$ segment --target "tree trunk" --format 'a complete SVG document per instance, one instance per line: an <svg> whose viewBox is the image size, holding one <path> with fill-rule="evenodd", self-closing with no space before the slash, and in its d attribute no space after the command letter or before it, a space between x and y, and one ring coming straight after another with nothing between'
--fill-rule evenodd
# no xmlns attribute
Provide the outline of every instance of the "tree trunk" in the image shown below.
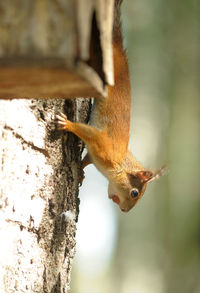
<svg viewBox="0 0 200 293"><path fill-rule="evenodd" d="M75 250L75 243L76 223L78 215L79 201L77 196L81 173L80 166L81 154L83 145L72 133L63 133L57 130L54 125L54 116L57 111L65 111L70 119L74 120L86 121L88 109L88 101L58 100L0 100L0 165L1 169L0 178L0 237L1 241L0 274L0 292L46 292L68 292L70 281L71 265Z"/></svg>
<svg viewBox="0 0 200 293"><path fill-rule="evenodd" d="M45 0L39 0L31 1L21 0L16 2L0 1L0 183L0 292L24 292L37 293L69 292L70 278L73 257L75 252L75 236L79 205L78 192L81 175L81 154L83 147L82 142L71 133L61 132L56 129L54 121L56 112L65 112L70 120L87 122L90 105L89 100L70 101L62 98L101 96L106 96L106 84L113 84L112 32L114 0L87 0L81 1L67 0L63 1ZM97 50L94 61L90 51L92 44Z"/></svg>

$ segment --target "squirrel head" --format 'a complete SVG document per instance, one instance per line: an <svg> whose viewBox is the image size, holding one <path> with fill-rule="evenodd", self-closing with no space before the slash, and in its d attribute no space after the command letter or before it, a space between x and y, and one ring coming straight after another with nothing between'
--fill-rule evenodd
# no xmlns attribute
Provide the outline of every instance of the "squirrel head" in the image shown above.
<svg viewBox="0 0 200 293"><path fill-rule="evenodd" d="M136 171L129 173L130 172L125 172L117 176L116 180L110 180L108 190L109 198L111 198L114 202L118 204L120 208L123 212L127 212L135 206L135 205L138 201L143 195L146 189L147 184L152 181L158 179L166 173L166 168L164 165L163 167L156 171L146 170L142 170Z"/></svg>

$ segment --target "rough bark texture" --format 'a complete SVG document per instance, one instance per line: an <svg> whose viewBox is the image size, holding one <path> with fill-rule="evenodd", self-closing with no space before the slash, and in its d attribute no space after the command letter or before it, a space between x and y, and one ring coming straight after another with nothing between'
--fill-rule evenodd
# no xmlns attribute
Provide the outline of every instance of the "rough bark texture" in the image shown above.
<svg viewBox="0 0 200 293"><path fill-rule="evenodd" d="M87 119L88 105L87 101L60 100L0 100L0 220L0 237L1 241L0 250L0 292L36 292L40 293L59 292L69 292L71 264L75 251L75 243L76 223L78 215L79 202L78 197L78 187L81 175L80 164L82 144L73 134L59 132L55 127L53 120L57 111L65 111L70 119L83 121Z"/></svg>
<svg viewBox="0 0 200 293"><path fill-rule="evenodd" d="M25 0L13 1L0 1L0 240L0 292L60 293L69 292L71 264L75 251L75 241L76 223L78 215L78 187L81 174L80 165L82 143L73 134L56 131L53 121L56 111L66 112L70 120L86 121L89 110L89 102L85 100L79 102L60 99L74 97L88 97L102 95L106 95L106 84L113 84L112 35L113 12L114 0L41 0L29 1ZM91 44L95 44L97 51L94 63L90 52Z"/></svg>

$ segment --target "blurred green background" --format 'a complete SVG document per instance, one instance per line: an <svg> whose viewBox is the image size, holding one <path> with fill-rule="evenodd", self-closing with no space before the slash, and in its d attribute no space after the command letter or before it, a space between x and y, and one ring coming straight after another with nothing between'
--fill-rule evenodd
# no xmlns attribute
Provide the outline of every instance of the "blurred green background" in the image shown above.
<svg viewBox="0 0 200 293"><path fill-rule="evenodd" d="M200 287L200 109L200 2L196 0L169 1L159 0L125 0L122 7L122 18L125 44L129 61L132 90L132 114L130 147L135 156L146 168L157 169L166 162L170 170L169 174L157 181L150 183L143 198L134 209L127 214L123 214L116 206L107 199L106 181L89 166L83 188L80 195L81 201L79 224L77 235L77 255L73 266L72 283L72 293L189 293L200 293Z"/></svg>

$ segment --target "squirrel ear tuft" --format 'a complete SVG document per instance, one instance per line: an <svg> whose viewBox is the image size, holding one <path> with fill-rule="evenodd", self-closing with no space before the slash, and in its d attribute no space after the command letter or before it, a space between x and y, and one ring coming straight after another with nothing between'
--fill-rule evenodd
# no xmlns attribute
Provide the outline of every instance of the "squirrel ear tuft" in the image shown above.
<svg viewBox="0 0 200 293"><path fill-rule="evenodd" d="M140 179L140 180L144 182L148 182L150 180L154 177L154 173L152 171L148 170L141 170L143 171L139 171L138 170L137 175Z"/></svg>
<svg viewBox="0 0 200 293"><path fill-rule="evenodd" d="M148 182L148 183L154 180L160 179L159 178L167 173L168 173L168 169L167 169L166 165L162 166L161 168L154 172L147 170L137 172L139 173L139 175L140 179L144 182Z"/></svg>

